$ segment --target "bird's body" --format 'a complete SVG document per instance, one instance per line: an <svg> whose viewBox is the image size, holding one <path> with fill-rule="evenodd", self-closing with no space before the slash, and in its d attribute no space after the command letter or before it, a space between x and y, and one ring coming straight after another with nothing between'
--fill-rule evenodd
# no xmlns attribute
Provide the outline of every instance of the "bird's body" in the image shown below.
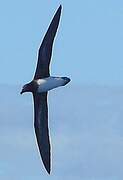
<svg viewBox="0 0 123 180"><path fill-rule="evenodd" d="M69 78L65 77L54 77L50 76L49 67L52 53L52 49L53 43L57 30L59 23L61 12L61 4L60 6L55 14L53 19L48 29L39 49L38 57L38 61L35 74L33 80L29 83L23 86L23 88L21 92L21 94L25 92L32 92L34 101L34 126L38 145L40 154L44 165L48 173L50 174L51 167L50 140L49 136L48 119L48 111L47 96L47 92L52 89L57 88L57 87L66 85L70 80Z"/></svg>
<svg viewBox="0 0 123 180"><path fill-rule="evenodd" d="M52 76L42 79L38 79L37 81L38 87L37 92L39 93L46 92L53 89L58 87L63 86L69 81L69 78L66 78L66 81L64 78L60 77L53 77Z"/></svg>

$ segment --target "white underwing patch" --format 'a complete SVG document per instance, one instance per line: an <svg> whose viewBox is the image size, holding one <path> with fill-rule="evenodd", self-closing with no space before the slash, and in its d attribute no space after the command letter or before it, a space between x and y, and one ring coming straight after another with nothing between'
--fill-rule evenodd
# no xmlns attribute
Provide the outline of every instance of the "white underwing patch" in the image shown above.
<svg viewBox="0 0 123 180"><path fill-rule="evenodd" d="M45 92L58 87L64 85L65 82L64 79L63 79L60 77L50 77L46 78L37 80L38 86L39 84L38 92Z"/></svg>

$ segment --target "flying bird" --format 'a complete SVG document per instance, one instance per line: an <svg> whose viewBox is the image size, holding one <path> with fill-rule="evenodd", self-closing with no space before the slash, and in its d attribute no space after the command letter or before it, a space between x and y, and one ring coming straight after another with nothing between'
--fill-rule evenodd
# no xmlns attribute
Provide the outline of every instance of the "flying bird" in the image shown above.
<svg viewBox="0 0 123 180"><path fill-rule="evenodd" d="M60 19L61 12L62 6L60 5L52 20L48 29L41 44L39 48L38 56L38 60L36 70L33 79L30 83L25 84L22 89L21 94L25 92L31 92L33 96L34 104L34 127L40 154L43 162L44 166L49 174L50 174L51 168L51 151L49 134L48 121L48 112L47 95L49 90L56 88L60 86L64 86L71 81L68 77L56 77L50 76L50 72L49 67L51 59L52 53L53 42L57 31Z"/></svg>

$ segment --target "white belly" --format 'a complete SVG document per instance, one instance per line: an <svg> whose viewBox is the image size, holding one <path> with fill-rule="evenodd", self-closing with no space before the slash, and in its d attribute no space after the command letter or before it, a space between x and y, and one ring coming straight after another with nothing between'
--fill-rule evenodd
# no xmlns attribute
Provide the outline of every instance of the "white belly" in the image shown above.
<svg viewBox="0 0 123 180"><path fill-rule="evenodd" d="M38 85L39 85L38 90L39 93L48 91L52 89L56 88L60 86L63 86L65 82L61 77L47 77L49 78L40 79L37 81Z"/></svg>

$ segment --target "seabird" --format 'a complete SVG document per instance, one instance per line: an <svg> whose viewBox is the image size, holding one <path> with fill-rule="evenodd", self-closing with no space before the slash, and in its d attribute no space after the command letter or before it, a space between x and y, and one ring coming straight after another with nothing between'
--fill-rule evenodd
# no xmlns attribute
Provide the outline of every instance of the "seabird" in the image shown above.
<svg viewBox="0 0 123 180"><path fill-rule="evenodd" d="M52 52L53 43L57 30L59 24L62 6L60 5L52 20L50 25L39 48L38 56L38 60L36 69L33 80L29 83L24 85L22 89L21 94L25 92L31 92L33 96L34 102L34 127L40 154L43 162L44 166L49 174L50 174L51 168L51 153L49 133L48 122L48 114L47 95L49 90L56 88L60 86L63 86L70 82L70 79L67 77L56 77L50 76L50 73L49 68Z"/></svg>

